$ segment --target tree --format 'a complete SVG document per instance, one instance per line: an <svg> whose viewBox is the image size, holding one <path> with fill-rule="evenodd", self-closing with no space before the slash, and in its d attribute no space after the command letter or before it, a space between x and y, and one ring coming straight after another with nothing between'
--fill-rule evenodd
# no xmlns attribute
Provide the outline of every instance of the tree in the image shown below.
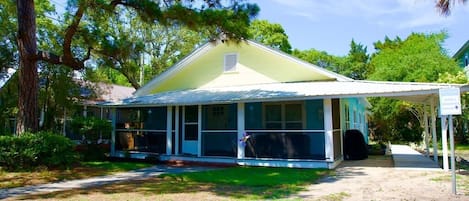
<svg viewBox="0 0 469 201"><path fill-rule="evenodd" d="M206 0L202 1L185 0L181 1L174 1L170 0L164 1L138 0L110 0L106 1L82 0L72 1L75 12L67 21L68 26L63 32L62 50L55 52L37 51L35 0L17 0L18 34L17 41L20 61L19 76L19 94L17 124L17 132L38 131L38 107L37 100L38 82L37 61L43 61L52 64L61 64L76 70L85 69L85 62L89 59L94 46L95 46L93 38L83 36L93 36L93 32L99 30L91 30L81 23L82 19L87 17L89 13L96 13L106 17L111 16L116 8L121 6L134 9L142 20L151 23L157 23L165 26L171 23L178 23L183 24L194 30L204 27L214 36L222 35L229 39L239 40L247 37L247 32L251 18L256 15L259 10L256 4L248 4L241 1L229 1L230 5L225 5L219 1ZM82 40L88 45L85 49L73 46L76 40ZM81 38L76 36L84 32Z"/></svg>
<svg viewBox="0 0 469 201"><path fill-rule="evenodd" d="M447 16L451 14L451 10L454 5L456 2L456 0L437 0L436 3L436 8L439 10L440 14ZM458 0L459 3L463 4L467 2L467 0Z"/></svg>
<svg viewBox="0 0 469 201"><path fill-rule="evenodd" d="M451 74L455 74L460 70L456 62L446 55L445 51L442 46L442 44L446 38L445 32L431 34L413 33L403 40L397 37L393 40L386 37L384 42L379 41L374 44L376 51L371 57L370 64L371 71L368 78L372 80L391 81L424 82L434 82L438 80L441 74L447 73ZM377 129L382 135L386 135L385 139L400 141L406 141L419 142L421 138L421 126L418 120L423 118L421 116L423 108L418 106L400 101L382 98L374 98L369 100L373 106L372 111L373 114L372 119L374 126L370 129ZM409 133L404 136L403 133Z"/></svg>
<svg viewBox="0 0 469 201"><path fill-rule="evenodd" d="M348 77L358 80L364 80L367 76L368 72L368 68L369 56L367 53L367 47L359 43L357 43L352 39L349 52L346 58L347 61L343 69L340 70L339 73Z"/></svg>
<svg viewBox="0 0 469 201"><path fill-rule="evenodd" d="M286 35L285 31L281 25L276 23L270 23L266 20L254 20L251 25L249 29L249 38L260 43L267 45L273 48L278 49L286 53L292 53L292 48L288 40L288 36Z"/></svg>
<svg viewBox="0 0 469 201"><path fill-rule="evenodd" d="M300 51L302 50L295 49L291 54L295 56L310 63L311 63L323 68L339 73L346 61L344 57L340 57L328 54L328 53L324 51L320 51L313 49L306 50Z"/></svg>

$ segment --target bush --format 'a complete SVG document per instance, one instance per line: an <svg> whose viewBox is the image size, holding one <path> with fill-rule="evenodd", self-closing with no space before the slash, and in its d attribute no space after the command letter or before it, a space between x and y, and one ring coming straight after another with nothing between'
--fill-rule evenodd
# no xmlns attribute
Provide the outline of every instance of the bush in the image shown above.
<svg viewBox="0 0 469 201"><path fill-rule="evenodd" d="M58 167L68 167L79 159L78 158L73 150L74 146L71 140L61 135L48 132L40 132L36 133L24 133L20 136L0 136L0 166L6 169L11 170L29 169L37 166Z"/></svg>
<svg viewBox="0 0 469 201"><path fill-rule="evenodd" d="M97 118L95 117L77 117L72 120L71 125L73 132L77 133L84 136L85 140L81 143L86 144L98 144L99 139L109 139L111 134L112 128L112 127L111 123L106 120Z"/></svg>

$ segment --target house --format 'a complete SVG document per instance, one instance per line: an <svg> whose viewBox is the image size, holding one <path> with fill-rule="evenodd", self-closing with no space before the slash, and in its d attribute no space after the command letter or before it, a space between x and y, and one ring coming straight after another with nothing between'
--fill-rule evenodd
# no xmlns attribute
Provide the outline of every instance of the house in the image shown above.
<svg viewBox="0 0 469 201"><path fill-rule="evenodd" d="M460 67L463 68L466 73L466 75L469 69L469 39L453 56L453 57Z"/></svg>
<svg viewBox="0 0 469 201"><path fill-rule="evenodd" d="M368 134L366 113L369 105L365 98L370 96L393 97L415 102L433 104L440 88L451 87L445 84L360 81L351 79L316 66L252 41L247 41L236 44L231 44L220 42L209 42L194 51L175 65L136 91L133 97L104 105L111 108L114 128L111 141L111 154L116 157L126 157L143 158L158 155L162 161L175 160L261 166L313 168L335 168L343 159L343 133L350 128L360 130L366 139Z"/></svg>

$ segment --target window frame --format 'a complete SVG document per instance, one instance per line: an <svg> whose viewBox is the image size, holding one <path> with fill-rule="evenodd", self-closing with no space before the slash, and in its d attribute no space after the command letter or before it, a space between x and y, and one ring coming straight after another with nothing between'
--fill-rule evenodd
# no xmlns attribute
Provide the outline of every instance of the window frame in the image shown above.
<svg viewBox="0 0 469 201"><path fill-rule="evenodd" d="M305 105L304 101L292 101L288 102L273 102L263 103L262 106L262 125L264 129L265 130L305 130L306 128L306 118ZM300 105L301 109L300 108L301 114L301 120L299 121L287 121L286 116L286 106L288 105ZM267 116L267 109L265 109L269 106L273 106L274 105L280 106L280 121L267 121L266 114ZM287 128L287 123L301 123L301 128ZM267 125L269 123L280 123L282 127L278 128L268 128Z"/></svg>

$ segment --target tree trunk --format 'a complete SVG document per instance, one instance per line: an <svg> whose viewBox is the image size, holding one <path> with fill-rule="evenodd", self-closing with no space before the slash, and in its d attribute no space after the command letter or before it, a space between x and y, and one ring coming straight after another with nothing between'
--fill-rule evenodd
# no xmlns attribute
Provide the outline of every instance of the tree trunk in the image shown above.
<svg viewBox="0 0 469 201"><path fill-rule="evenodd" d="M37 54L36 33L36 20L34 4L34 0L17 0L18 30L17 40L20 59L20 65L18 74L19 78L19 86L18 111L16 127L16 131L19 135L27 131L34 132L38 131L38 104L37 106L38 90Z"/></svg>

